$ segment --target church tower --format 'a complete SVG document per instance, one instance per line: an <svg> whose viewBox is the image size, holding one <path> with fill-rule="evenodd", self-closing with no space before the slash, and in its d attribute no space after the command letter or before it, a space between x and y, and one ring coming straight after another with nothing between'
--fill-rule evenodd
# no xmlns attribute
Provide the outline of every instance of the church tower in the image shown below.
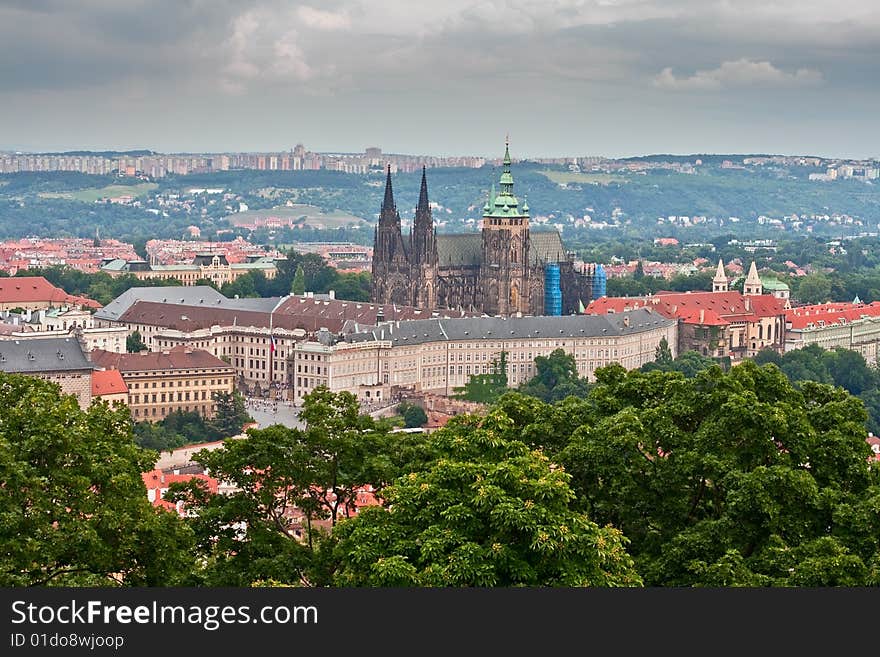
<svg viewBox="0 0 880 657"><path fill-rule="evenodd" d="M743 294L746 295L763 295L763 286L758 275L755 262L753 260L744 283Z"/></svg>
<svg viewBox="0 0 880 657"><path fill-rule="evenodd" d="M436 295L438 268L438 256L435 230L428 195L425 166L423 168L420 193L411 236L411 262L414 285L412 305L420 308L433 309L436 304Z"/></svg>
<svg viewBox="0 0 880 657"><path fill-rule="evenodd" d="M372 272L372 296L371 301L375 303L407 305L411 304L410 285L410 265L406 245L401 232L401 219L394 202L391 178L390 164L387 170L387 176L384 197L378 224L375 230Z"/></svg>
<svg viewBox="0 0 880 657"><path fill-rule="evenodd" d="M483 312L490 315L513 315L519 312L526 314L530 312L529 261L529 218L527 206L520 208L518 199L513 194L513 180L509 150L509 142L506 142L502 173L500 179L500 194L491 193L483 209L481 260L479 283Z"/></svg>
<svg viewBox="0 0 880 657"><path fill-rule="evenodd" d="M727 292L729 289L729 282L725 272L722 259L719 259L717 270L714 278L713 279L713 292Z"/></svg>

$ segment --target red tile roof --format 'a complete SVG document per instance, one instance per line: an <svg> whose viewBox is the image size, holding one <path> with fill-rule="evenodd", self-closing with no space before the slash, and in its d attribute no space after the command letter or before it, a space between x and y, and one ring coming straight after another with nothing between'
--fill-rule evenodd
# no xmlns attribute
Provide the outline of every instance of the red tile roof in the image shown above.
<svg viewBox="0 0 880 657"><path fill-rule="evenodd" d="M92 375L92 396L99 396L121 394L127 394L128 390L127 386L124 381L121 374L118 370L113 369L101 371L94 371Z"/></svg>
<svg viewBox="0 0 880 657"><path fill-rule="evenodd" d="M155 490L152 506L161 507L167 510L183 514L182 505L180 508L172 502L162 499L163 491L167 489L171 483L183 482L187 482L194 478L199 479L205 482L209 491L216 495L219 487L217 479L204 474L167 474L160 470L152 470L141 474L147 491Z"/></svg>
<svg viewBox="0 0 880 657"><path fill-rule="evenodd" d="M788 328L797 330L807 328L811 323L817 328L823 321L825 326L832 325L839 325L852 322L866 316L871 317L880 317L880 302L873 302L869 304L835 303L818 304L793 308L786 312L786 322Z"/></svg>
<svg viewBox="0 0 880 657"><path fill-rule="evenodd" d="M94 308L102 308L101 304L93 300L84 297L67 294L64 290L53 285L41 275L34 277L10 277L0 279L0 303L18 303L49 302L55 305L76 305Z"/></svg>
<svg viewBox="0 0 880 657"><path fill-rule="evenodd" d="M207 351L194 349L181 345L168 350L143 354L123 354L96 349L91 352L91 360L95 365L109 369L116 369L122 372L134 372L187 369L213 369L220 368L232 370L232 366Z"/></svg>
<svg viewBox="0 0 880 657"><path fill-rule="evenodd" d="M731 323L724 320L714 310L708 309L694 309L685 309L678 317L685 323L703 326L727 326Z"/></svg>
<svg viewBox="0 0 880 657"><path fill-rule="evenodd" d="M759 318L776 316L785 314L785 301L771 295L745 296L736 291L720 292L660 293L647 297L605 297L592 301L586 311L590 314L604 314L610 312L621 312L643 307L650 307L663 316L670 318L679 318L688 323L707 325L718 325L739 321L754 321ZM701 316L700 311L705 311Z"/></svg>
<svg viewBox="0 0 880 657"><path fill-rule="evenodd" d="M872 459L876 461L880 461L880 438L877 437L871 434L870 433L867 439L866 439L872 451Z"/></svg>

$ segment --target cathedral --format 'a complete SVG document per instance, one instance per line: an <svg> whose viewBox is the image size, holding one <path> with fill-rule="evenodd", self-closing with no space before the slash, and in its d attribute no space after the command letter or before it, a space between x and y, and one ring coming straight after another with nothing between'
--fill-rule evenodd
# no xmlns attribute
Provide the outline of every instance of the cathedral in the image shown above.
<svg viewBox="0 0 880 657"><path fill-rule="evenodd" d="M457 309L501 316L581 313L592 298L593 270L576 268L572 255L566 253L558 231L529 231L529 206L525 200L521 204L515 195L509 150L506 145L498 194L493 187L484 208L481 233L437 234L433 222L424 167L412 231L406 237L402 234L400 216L395 205L389 166L379 221L375 230L372 270L372 302L413 306L428 310Z"/></svg>

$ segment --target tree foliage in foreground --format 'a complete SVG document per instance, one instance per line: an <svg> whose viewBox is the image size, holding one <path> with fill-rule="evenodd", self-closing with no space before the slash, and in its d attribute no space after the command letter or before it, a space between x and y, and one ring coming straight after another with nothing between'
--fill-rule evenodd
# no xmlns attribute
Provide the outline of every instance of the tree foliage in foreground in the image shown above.
<svg viewBox="0 0 880 657"><path fill-rule="evenodd" d="M547 457L515 439L517 431L512 419L498 408L484 418L469 416L457 417L431 437L439 456L424 468L402 476L383 492L389 507L371 507L337 526L334 535L338 565L332 581L341 586L632 586L642 583L625 548L625 540L617 529L598 526L584 514L571 509L574 494L569 484L570 476L550 462Z"/></svg>
<svg viewBox="0 0 880 657"><path fill-rule="evenodd" d="M579 508L597 522L618 527L631 542L629 549L646 584L675 586L823 586L880 584L880 472L869 460L863 404L840 388L805 381L797 389L775 365L760 366L748 361L725 372L714 366L687 380L681 373L625 371L619 364L600 369L589 399L551 406L510 394L499 402L516 420L525 441L541 446L571 474Z"/></svg>
<svg viewBox="0 0 880 657"><path fill-rule="evenodd" d="M200 575L207 585L246 586L255 581L269 579L283 583L310 582L321 577L313 574L315 542L322 539L321 526L325 533L353 511L358 487L369 484L378 487L397 472L391 452L396 450L398 458L407 452L390 446L387 426L378 425L369 415L360 415L356 398L348 392L333 393L321 386L305 397L300 417L306 422L305 430L278 425L250 430L246 439L228 440L220 450L198 452L195 457L215 477L232 483L238 490L228 495L209 495L198 481L172 487L171 499L184 500L197 515L190 521L198 540L198 551L207 566Z"/></svg>
<svg viewBox="0 0 880 657"><path fill-rule="evenodd" d="M136 586L175 585L185 580L194 567L190 553L193 535L175 514L152 507L148 501L141 473L152 469L155 454L138 448L132 440L128 408L111 409L104 401L92 405L88 411L81 411L74 396L60 395L58 385L32 377L0 374L0 520L0 586L88 585L93 586L129 585Z"/></svg>

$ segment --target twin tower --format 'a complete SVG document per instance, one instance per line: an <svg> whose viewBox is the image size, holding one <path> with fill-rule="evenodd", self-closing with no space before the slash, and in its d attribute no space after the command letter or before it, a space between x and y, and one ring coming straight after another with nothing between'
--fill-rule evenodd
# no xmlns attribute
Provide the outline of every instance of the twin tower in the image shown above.
<svg viewBox="0 0 880 657"><path fill-rule="evenodd" d="M375 303L415 306L426 310L453 309L501 316L545 314L545 284L558 285L562 300L561 313L573 313L591 298L592 286L591 276L575 271L573 260L565 251L559 233L555 231L530 232L528 202L520 203L514 194L509 146L505 147L499 193L493 187L484 207L481 233L437 234L429 203L426 173L423 167L419 198L411 232L404 237L393 194L390 167L387 174L384 197L374 240L371 300ZM552 299L556 291L550 290Z"/></svg>

